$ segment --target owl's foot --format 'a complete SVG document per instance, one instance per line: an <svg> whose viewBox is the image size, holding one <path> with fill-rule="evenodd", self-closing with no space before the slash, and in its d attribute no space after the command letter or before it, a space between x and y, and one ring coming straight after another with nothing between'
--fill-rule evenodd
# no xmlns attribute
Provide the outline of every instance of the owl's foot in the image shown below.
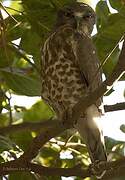
<svg viewBox="0 0 125 180"><path fill-rule="evenodd" d="M63 124L64 125L70 127L70 128L73 127L72 116L72 109L68 110L70 109L66 110L63 114L62 120Z"/></svg>
<svg viewBox="0 0 125 180"><path fill-rule="evenodd" d="M106 172L107 171L102 169L106 169L106 166L107 162L105 161L100 161L98 160L93 163L89 165L91 166L89 167L91 172L93 172L91 173L97 177L97 179L101 179L104 175Z"/></svg>

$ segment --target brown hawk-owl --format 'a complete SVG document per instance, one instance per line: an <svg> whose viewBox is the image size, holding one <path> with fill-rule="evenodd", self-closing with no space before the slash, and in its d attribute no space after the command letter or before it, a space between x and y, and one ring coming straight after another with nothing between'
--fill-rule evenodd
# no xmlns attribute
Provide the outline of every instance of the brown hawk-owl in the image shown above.
<svg viewBox="0 0 125 180"><path fill-rule="evenodd" d="M42 86L42 98L52 106L56 112L59 119L63 120L65 112L71 112L73 106L78 102L81 97L85 96L89 93L94 90L99 86L102 81L101 77L101 73L99 69L99 63L97 58L95 49L90 36L95 22L95 14L91 7L84 3L74 3L58 11L57 17L57 21L54 30L45 42L44 46L42 50L42 77L43 81ZM86 109L86 110L77 121L75 127L79 132L86 144L90 155L91 161L94 162L97 160L102 161L106 161L106 154L104 148L102 131L97 123L101 116L101 110L99 109L101 104L101 97L97 102Z"/></svg>

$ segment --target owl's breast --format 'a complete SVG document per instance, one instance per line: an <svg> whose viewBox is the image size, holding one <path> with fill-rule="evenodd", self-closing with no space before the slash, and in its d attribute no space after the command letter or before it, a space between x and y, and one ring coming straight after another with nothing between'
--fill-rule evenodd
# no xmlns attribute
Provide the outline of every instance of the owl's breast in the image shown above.
<svg viewBox="0 0 125 180"><path fill-rule="evenodd" d="M48 100L51 104L56 104L54 103L61 105L66 108L70 105L70 106L73 105L78 102L81 97L85 94L87 88L86 83L82 80L78 64L77 63L75 54L69 43L69 42L64 41L61 37L57 37L56 42L58 39L58 44L50 39L47 40L44 46L43 53L43 67L42 65L44 81L43 79L43 85L42 90L43 88L42 96L43 98Z"/></svg>

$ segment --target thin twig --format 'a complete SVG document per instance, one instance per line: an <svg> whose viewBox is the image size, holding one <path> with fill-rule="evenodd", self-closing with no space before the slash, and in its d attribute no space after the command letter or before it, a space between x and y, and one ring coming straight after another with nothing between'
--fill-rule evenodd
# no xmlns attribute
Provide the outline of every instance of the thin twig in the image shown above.
<svg viewBox="0 0 125 180"><path fill-rule="evenodd" d="M125 110L125 102L120 102L122 103L118 103L111 105L104 105L105 112L117 111L121 110Z"/></svg>
<svg viewBox="0 0 125 180"><path fill-rule="evenodd" d="M10 93L9 91L10 97L7 97L8 101L9 109L9 125L11 125L13 121L13 118L11 104L11 97L12 99L11 95L11 91Z"/></svg>
<svg viewBox="0 0 125 180"><path fill-rule="evenodd" d="M36 70L37 73L40 73L39 70L35 64L31 62L31 60L27 57L26 53L22 49L19 48L18 45L15 44L13 43L12 42L8 44L9 46L8 47L17 53L19 56L23 57L28 63L31 64L33 68ZM18 47L18 48L17 47Z"/></svg>
<svg viewBox="0 0 125 180"><path fill-rule="evenodd" d="M95 83L96 78L98 74L102 68L108 60L110 56L111 56L118 46L120 42L124 39L124 34L123 34L116 44L115 46L108 54L100 64L96 72L95 71L95 76L94 74L92 84ZM92 86L92 85L91 84L91 86Z"/></svg>
<svg viewBox="0 0 125 180"><path fill-rule="evenodd" d="M9 65L10 59L8 53L7 45L6 32L6 24L5 24L1 10L0 11L0 28L1 34L2 46L4 49L5 55L8 63ZM10 67L11 72L12 70L11 65Z"/></svg>
<svg viewBox="0 0 125 180"><path fill-rule="evenodd" d="M0 6L8 15L9 16L17 23L20 23L8 12L2 4L0 1Z"/></svg>
<svg viewBox="0 0 125 180"><path fill-rule="evenodd" d="M124 38L124 34L123 34L116 44L115 46L104 59L101 63L96 73L95 74L94 79L95 77L98 73L99 71L105 64L109 58L113 53L115 51L119 44Z"/></svg>
<svg viewBox="0 0 125 180"><path fill-rule="evenodd" d="M25 161L25 160L18 159L16 160L0 164L0 175L4 175L13 173L18 172L32 172L40 174L38 175L51 176L66 176L64 177L74 176L84 178L93 176L93 174L90 168L86 168L86 166L80 164L71 168L59 168L45 167L41 165ZM106 164L102 164L101 168L102 170L106 170L106 172L102 178L102 180L107 179L107 180L125 175L125 158L121 158L121 159L115 161L109 162L104 163Z"/></svg>
<svg viewBox="0 0 125 180"><path fill-rule="evenodd" d="M4 8L12 10L19 13L23 14L23 12L18 10L11 7L4 6Z"/></svg>

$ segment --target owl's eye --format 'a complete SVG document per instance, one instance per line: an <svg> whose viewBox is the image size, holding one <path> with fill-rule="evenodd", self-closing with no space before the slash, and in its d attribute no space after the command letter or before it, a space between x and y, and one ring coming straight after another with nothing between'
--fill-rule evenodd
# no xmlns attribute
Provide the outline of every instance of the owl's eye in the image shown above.
<svg viewBox="0 0 125 180"><path fill-rule="evenodd" d="M83 17L84 19L88 19L93 17L92 13L88 12L90 13L85 14Z"/></svg>
<svg viewBox="0 0 125 180"><path fill-rule="evenodd" d="M71 13L69 12L65 12L65 16L68 17L72 16L71 15Z"/></svg>
<svg viewBox="0 0 125 180"><path fill-rule="evenodd" d="M68 17L73 17L73 16L72 12L65 12L65 16Z"/></svg>

